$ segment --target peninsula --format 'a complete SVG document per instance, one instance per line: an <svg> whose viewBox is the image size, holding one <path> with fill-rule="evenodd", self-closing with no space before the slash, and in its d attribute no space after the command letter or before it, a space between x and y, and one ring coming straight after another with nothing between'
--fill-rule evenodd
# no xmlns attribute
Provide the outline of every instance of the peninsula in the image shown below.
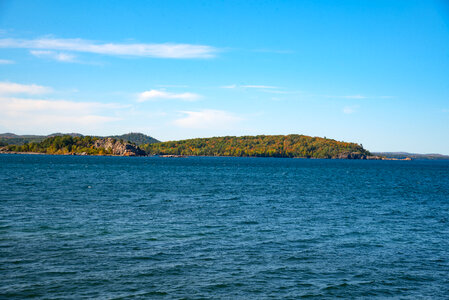
<svg viewBox="0 0 449 300"><path fill-rule="evenodd" d="M149 144L143 147L146 152L151 155L174 155L197 156L225 156L248 157L278 157L303 158L365 159L372 156L370 152L365 149L360 145L353 143L341 142L331 139L292 134L293 135L269 135L247 136L236 137L232 136L190 139Z"/></svg>

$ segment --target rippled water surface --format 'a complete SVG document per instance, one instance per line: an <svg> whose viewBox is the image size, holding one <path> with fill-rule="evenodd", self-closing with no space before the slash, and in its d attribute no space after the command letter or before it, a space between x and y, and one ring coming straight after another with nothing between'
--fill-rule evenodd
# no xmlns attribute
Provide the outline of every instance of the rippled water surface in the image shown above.
<svg viewBox="0 0 449 300"><path fill-rule="evenodd" d="M236 299L295 298L384 298L388 297L446 299L449 294L449 161L367 161L246 158L166 158L84 157L29 155L0 155L0 298L148 298L177 299L217 298Z"/></svg>

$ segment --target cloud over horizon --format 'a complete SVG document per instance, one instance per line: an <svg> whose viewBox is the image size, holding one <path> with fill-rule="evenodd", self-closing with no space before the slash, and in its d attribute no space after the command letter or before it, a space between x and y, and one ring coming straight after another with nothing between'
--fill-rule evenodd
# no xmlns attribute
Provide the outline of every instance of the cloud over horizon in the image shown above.
<svg viewBox="0 0 449 300"><path fill-rule="evenodd" d="M85 129L93 129L98 126L108 122L120 120L121 118L110 115L114 110L123 107L113 103L83 102L78 102L66 100L28 99L12 97L0 97L0 104L2 108L0 112L0 126L8 129L33 132L37 128L47 128L48 131L53 131L57 128L62 131L72 131L76 128ZM105 115L105 111L109 111L109 115Z"/></svg>
<svg viewBox="0 0 449 300"><path fill-rule="evenodd" d="M32 84L28 85L8 82L0 82L0 122L0 126L11 131L28 131L32 132L37 128L45 128L50 132L55 130L72 131L76 128L85 129L93 129L108 122L121 120L119 116L119 110L130 106L114 103L108 103L64 100L58 99L22 98L25 96L36 96L53 92L53 88Z"/></svg>

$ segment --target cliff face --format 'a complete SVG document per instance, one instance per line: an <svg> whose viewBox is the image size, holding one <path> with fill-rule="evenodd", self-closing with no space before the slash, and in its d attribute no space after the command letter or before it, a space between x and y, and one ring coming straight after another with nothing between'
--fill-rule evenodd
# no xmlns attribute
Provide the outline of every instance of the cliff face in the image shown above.
<svg viewBox="0 0 449 300"><path fill-rule="evenodd" d="M103 138L105 139L100 139L95 141L94 143L94 147L97 148L103 148L108 151L111 151L113 155L126 156L144 156L146 153L138 147L134 145L127 142L121 142L115 139L111 138Z"/></svg>

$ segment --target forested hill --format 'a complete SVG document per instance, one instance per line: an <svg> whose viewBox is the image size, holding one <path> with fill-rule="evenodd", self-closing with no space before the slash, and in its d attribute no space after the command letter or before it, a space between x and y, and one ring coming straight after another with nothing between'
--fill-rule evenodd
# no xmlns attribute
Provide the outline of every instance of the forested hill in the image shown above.
<svg viewBox="0 0 449 300"><path fill-rule="evenodd" d="M260 135L258 136L246 136L238 137L228 136L224 137L202 138L156 143L143 146L143 148L149 155L184 155L207 156L240 156L263 157L287 157L310 158L354 158L356 159L365 158L371 154L360 145L353 143L342 142L330 139L300 135Z"/></svg>
<svg viewBox="0 0 449 300"><path fill-rule="evenodd" d="M0 153L41 153L45 154L74 155L107 155L130 156L143 156L147 154L136 145L123 140L118 140L114 138L101 138L89 136L76 136L64 135L62 136L57 136L49 137L40 142L33 142L22 145L8 145L0 147Z"/></svg>
<svg viewBox="0 0 449 300"><path fill-rule="evenodd" d="M0 134L0 145L23 145L29 143L39 143L50 137L64 136L81 137L85 137L81 134L77 133L55 133L48 135L18 135L11 133ZM134 144L139 145L155 143L159 142L158 140L150 136L140 133L128 133L128 134L109 136L105 137L95 136L98 138L114 138L120 140L127 141Z"/></svg>
<svg viewBox="0 0 449 300"><path fill-rule="evenodd" d="M137 140L133 143L125 136L117 136L113 138L103 138L88 136L77 136L66 135L49 137L40 142L33 142L22 145L0 145L0 152L28 152L54 154L117 155L137 156L146 155L174 155L197 156L233 156L256 157L287 157L310 158L375 159L379 157L374 157L360 145L353 143L342 142L330 139L300 135L268 135L233 137L233 136L192 139L176 141L148 143L139 147L135 145L140 143L147 137L142 135L142 140Z"/></svg>

